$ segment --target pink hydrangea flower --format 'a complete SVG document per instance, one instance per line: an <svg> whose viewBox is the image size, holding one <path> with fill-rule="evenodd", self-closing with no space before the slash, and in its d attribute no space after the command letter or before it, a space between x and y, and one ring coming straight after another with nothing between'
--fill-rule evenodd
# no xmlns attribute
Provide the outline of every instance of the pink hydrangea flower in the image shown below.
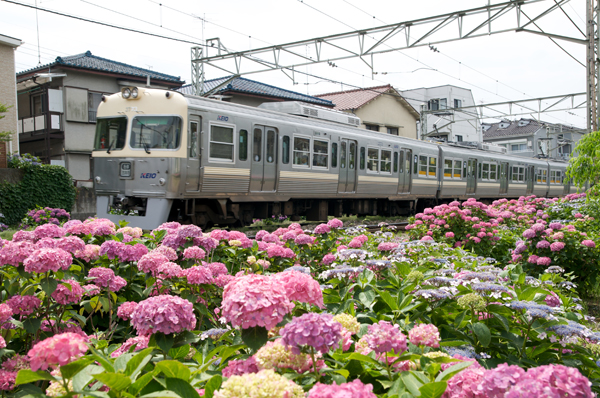
<svg viewBox="0 0 600 398"><path fill-rule="evenodd" d="M550 248L552 252L556 252L561 250L565 247L565 243L561 242L553 242L550 246Z"/></svg>
<svg viewBox="0 0 600 398"><path fill-rule="evenodd" d="M328 221L327 225L331 228L333 228L337 229L343 227L343 222L338 219L334 218L334 219Z"/></svg>
<svg viewBox="0 0 600 398"><path fill-rule="evenodd" d="M243 329L257 326L261 326L270 330L283 320L284 315L288 313L294 308L294 304L290 302L285 288L281 282L272 277L252 274L235 278L226 285L223 293L222 312L223 317L235 327L241 326Z"/></svg>
<svg viewBox="0 0 600 398"><path fill-rule="evenodd" d="M298 245L302 245L313 244L315 240L315 238L305 234L300 234L295 238L294 243Z"/></svg>
<svg viewBox="0 0 600 398"><path fill-rule="evenodd" d="M123 302L118 308L117 312L117 316L123 320L130 320L132 315L133 311L137 308L138 304L137 302Z"/></svg>
<svg viewBox="0 0 600 398"><path fill-rule="evenodd" d="M201 260L205 258L206 254L206 252L202 249L201 248L196 246L192 246L184 250L183 256L187 259L194 259Z"/></svg>
<svg viewBox="0 0 600 398"><path fill-rule="evenodd" d="M65 236L65 230L61 227L51 223L47 223L49 224L44 224L39 226L35 228L34 233L35 239L37 240L48 237L51 238L59 238Z"/></svg>
<svg viewBox="0 0 600 398"><path fill-rule="evenodd" d="M378 245L378 250L383 251L390 251L398 247L398 243L392 242L383 242Z"/></svg>
<svg viewBox="0 0 600 398"><path fill-rule="evenodd" d="M586 377L582 375L578 369L561 365L544 365L537 367L528 369L526 373L520 377L516 384L508 391L504 397L509 398L534 397L551 397L574 398L591 398L595 396L591 390L591 383Z"/></svg>
<svg viewBox="0 0 600 398"><path fill-rule="evenodd" d="M122 288L127 285L127 283L124 278L115 275L113 270L108 268L101 267L97 267L90 270L87 277L95 278L92 283L102 288L109 288L110 291L117 292Z"/></svg>
<svg viewBox="0 0 600 398"><path fill-rule="evenodd" d="M380 321L377 323L368 326L368 333L364 336L369 348L377 353L386 353L393 350L397 355L407 350L407 341L406 337L399 329L398 325L393 325L387 321Z"/></svg>
<svg viewBox="0 0 600 398"><path fill-rule="evenodd" d="M15 385L16 377L18 372L1 369L0 372L0 390L3 391L9 391L14 389Z"/></svg>
<svg viewBox="0 0 600 398"><path fill-rule="evenodd" d="M518 366L512 365L508 365L505 363L497 366L496 368L485 371L477 387L477 391L478 395L487 398L504 398L506 393L516 384L525 373L523 369Z"/></svg>
<svg viewBox="0 0 600 398"><path fill-rule="evenodd" d="M325 353L331 349L337 347L342 339L342 333L343 326L338 322L334 320L332 315L324 313L320 314L314 313L306 313L299 317L294 317L280 332L282 339L282 343L291 347L292 353L297 355L303 352L310 352L307 347L311 347L318 352Z"/></svg>
<svg viewBox="0 0 600 398"><path fill-rule="evenodd" d="M2 303L1 305L0 303L0 324L6 323L5 322L9 319L10 319L13 314L13 311L10 305L6 303Z"/></svg>
<svg viewBox="0 0 600 398"><path fill-rule="evenodd" d="M100 249L100 245L87 244L89 245L85 245L84 249L78 251L74 253L75 257L83 260L87 262L90 262L98 259L100 255L99 253Z"/></svg>
<svg viewBox="0 0 600 398"><path fill-rule="evenodd" d="M446 390L441 398L472 398L481 397L477 393L477 387L482 379L485 372L485 370L482 366L475 362L464 370L458 373L448 380Z"/></svg>
<svg viewBox="0 0 600 398"><path fill-rule="evenodd" d="M376 398L376 396L373 392L373 386L370 384L364 384L358 379L356 379L351 382L339 384L334 383L330 384L323 384L319 382L314 385L308 393L308 398Z"/></svg>
<svg viewBox="0 0 600 398"><path fill-rule="evenodd" d="M44 340L34 345L32 349L28 352L28 357L30 361L30 366L33 371L42 370L46 370L49 368L56 368L58 365L63 366L83 356L88 349L85 338L78 334L68 332L66 333L58 334Z"/></svg>
<svg viewBox="0 0 600 398"><path fill-rule="evenodd" d="M232 376L238 376L249 373L257 373L259 370L256 361L254 357L249 358L244 360L233 360L229 361L226 367L222 369L222 375L228 378Z"/></svg>
<svg viewBox="0 0 600 398"><path fill-rule="evenodd" d="M23 262L25 271L28 272L45 273L49 271L68 270L72 264L73 258L69 253L61 249L37 249L28 257Z"/></svg>
<svg viewBox="0 0 600 398"><path fill-rule="evenodd" d="M423 346L435 348L439 348L440 337L438 329L435 325L431 324L419 324L409 331L409 341L413 344L419 346Z"/></svg>
<svg viewBox="0 0 600 398"><path fill-rule="evenodd" d="M178 260L178 255L176 251L172 248L165 246L159 246L159 247L153 250L152 253L156 253L165 255L168 259L170 261L174 261Z"/></svg>
<svg viewBox="0 0 600 398"><path fill-rule="evenodd" d="M134 351L139 351L148 347L150 336L138 336L131 338L127 339L119 348L111 353L111 358L116 358L124 354L129 352L131 348L135 346Z"/></svg>
<svg viewBox="0 0 600 398"><path fill-rule="evenodd" d="M317 234L323 234L328 233L331 231L331 227L326 224L320 224L314 229L314 233Z"/></svg>
<svg viewBox="0 0 600 398"><path fill-rule="evenodd" d="M213 275L210 268L207 266L195 266L190 268L183 271L183 275L187 278L188 283L196 285L207 284L211 284L213 281Z"/></svg>
<svg viewBox="0 0 600 398"><path fill-rule="evenodd" d="M562 302L559 297L555 292L549 292L551 293L547 295L545 299L546 305L550 306L551 307L559 307L562 303Z"/></svg>
<svg viewBox="0 0 600 398"><path fill-rule="evenodd" d="M153 273L156 277L163 279L170 279L179 277L183 274L183 270L179 265L173 262L164 262L166 263L161 263Z"/></svg>
<svg viewBox="0 0 600 398"><path fill-rule="evenodd" d="M139 335L147 335L159 332L166 334L179 333L185 330L193 330L196 324L196 317L195 317L192 303L182 298L175 296L160 295L160 296L151 297L140 302L131 315L131 321L132 325L137 331Z"/></svg>
<svg viewBox="0 0 600 398"><path fill-rule="evenodd" d="M450 239L455 237L455 234L452 232L446 232L445 235L445 237Z"/></svg>
<svg viewBox="0 0 600 398"><path fill-rule="evenodd" d="M545 266L549 266L551 263L552 262L551 258L547 257L541 257L537 259L537 265Z"/></svg>
<svg viewBox="0 0 600 398"><path fill-rule="evenodd" d="M327 254L323 257L322 262L324 265L328 265L334 262L336 258L335 255L331 254Z"/></svg>
<svg viewBox="0 0 600 398"><path fill-rule="evenodd" d="M74 236L66 236L56 240L55 244L55 248L59 248L73 254L81 250L85 250L85 242L78 237Z"/></svg>
<svg viewBox="0 0 600 398"><path fill-rule="evenodd" d="M34 249L34 245L28 240L22 241L8 241L0 250L0 265L12 265L16 267L31 255L31 253Z"/></svg>
<svg viewBox="0 0 600 398"><path fill-rule="evenodd" d="M15 295L10 298L6 303L11 309L13 315L22 315L26 316L32 314L41 304L41 300L35 296L29 295L22 296L20 295Z"/></svg>
<svg viewBox="0 0 600 398"><path fill-rule="evenodd" d="M163 254L153 251L141 257L137 264L138 269L143 272L150 273L157 271L159 265L164 263L169 262L169 258Z"/></svg>
<svg viewBox="0 0 600 398"><path fill-rule="evenodd" d="M314 305L320 308L324 308L323 295L318 282L309 275L296 271L285 271L287 272L276 273L273 277L281 283L285 287L289 301L297 301Z"/></svg>
<svg viewBox="0 0 600 398"><path fill-rule="evenodd" d="M84 295L85 291L76 280L62 280L58 285L57 289L52 293L51 297L54 298L57 303L64 305L79 303ZM67 283L70 287L65 286Z"/></svg>
<svg viewBox="0 0 600 398"><path fill-rule="evenodd" d="M583 245L590 248L595 248L596 246L595 242L592 240L584 240L580 243Z"/></svg>

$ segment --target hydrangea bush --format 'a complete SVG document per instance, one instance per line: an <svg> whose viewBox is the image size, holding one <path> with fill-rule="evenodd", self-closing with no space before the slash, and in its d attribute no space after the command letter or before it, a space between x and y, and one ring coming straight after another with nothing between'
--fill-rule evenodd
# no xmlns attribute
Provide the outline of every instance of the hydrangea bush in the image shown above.
<svg viewBox="0 0 600 398"><path fill-rule="evenodd" d="M345 228L337 218L308 229L294 223L271 232L259 231L253 238L237 231L214 230L206 232L195 226L170 222L148 232L102 219L48 223L15 233L11 241L0 240L0 298L0 391L13 395L120 397L377 397L519 397L524 396L591 397L600 390L600 326L585 313L579 293L588 293L598 269L597 237L593 215L586 214L580 198L569 194L565 199L522 198L485 204L473 200L445 204L416 215L408 228L408 239L385 224L378 233L369 233L362 227ZM567 208L578 211L570 221L566 217ZM588 276L575 272L583 266Z"/></svg>

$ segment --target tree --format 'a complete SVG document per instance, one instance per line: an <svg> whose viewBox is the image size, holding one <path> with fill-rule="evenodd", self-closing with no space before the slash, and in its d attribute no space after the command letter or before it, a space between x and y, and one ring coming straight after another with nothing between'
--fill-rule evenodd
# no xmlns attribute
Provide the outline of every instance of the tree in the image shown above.
<svg viewBox="0 0 600 398"><path fill-rule="evenodd" d="M569 179L573 178L573 183L582 189L588 183L592 184L591 192L597 192L600 188L600 184L597 184L600 176L600 131L596 131L585 135L582 138L576 145L575 150L576 156L570 159L566 174Z"/></svg>

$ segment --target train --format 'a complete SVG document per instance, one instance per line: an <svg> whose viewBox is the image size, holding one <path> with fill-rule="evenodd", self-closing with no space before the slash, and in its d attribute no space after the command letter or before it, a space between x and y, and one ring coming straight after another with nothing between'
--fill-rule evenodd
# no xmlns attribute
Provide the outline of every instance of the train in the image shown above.
<svg viewBox="0 0 600 398"><path fill-rule="evenodd" d="M152 229L165 222L193 223L202 227L247 225L258 219L286 216L293 220L326 220L328 216L357 215L407 215L436 204L471 198L489 202L499 198L517 198L524 195L555 197L573 192L575 187L565 174L568 163L544 159L528 158L451 143L429 142L361 129L360 120L354 115L295 101L272 102L253 107L165 90L140 87L124 87L120 92L102 97L97 113L97 123L92 154L94 187L97 198L97 216L117 221L124 220L143 229Z"/></svg>

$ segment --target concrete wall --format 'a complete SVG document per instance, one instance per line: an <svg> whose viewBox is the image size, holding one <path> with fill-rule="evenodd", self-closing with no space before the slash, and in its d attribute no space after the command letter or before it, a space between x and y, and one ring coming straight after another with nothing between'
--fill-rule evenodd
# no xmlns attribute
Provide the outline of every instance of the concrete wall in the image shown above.
<svg viewBox="0 0 600 398"><path fill-rule="evenodd" d="M17 129L17 101L16 90L15 67L15 49L11 46L0 43L0 103L10 107L7 113L2 114L4 118L0 120L0 132L5 131L13 132L13 138L8 147L9 152L19 151Z"/></svg>
<svg viewBox="0 0 600 398"><path fill-rule="evenodd" d="M361 120L361 127L364 129L366 124L379 125L381 133L387 133L387 127L398 128L398 135L410 138L417 138L416 117L410 113L406 106L401 103L398 99L390 95L382 95L367 104L356 110L355 113Z"/></svg>

